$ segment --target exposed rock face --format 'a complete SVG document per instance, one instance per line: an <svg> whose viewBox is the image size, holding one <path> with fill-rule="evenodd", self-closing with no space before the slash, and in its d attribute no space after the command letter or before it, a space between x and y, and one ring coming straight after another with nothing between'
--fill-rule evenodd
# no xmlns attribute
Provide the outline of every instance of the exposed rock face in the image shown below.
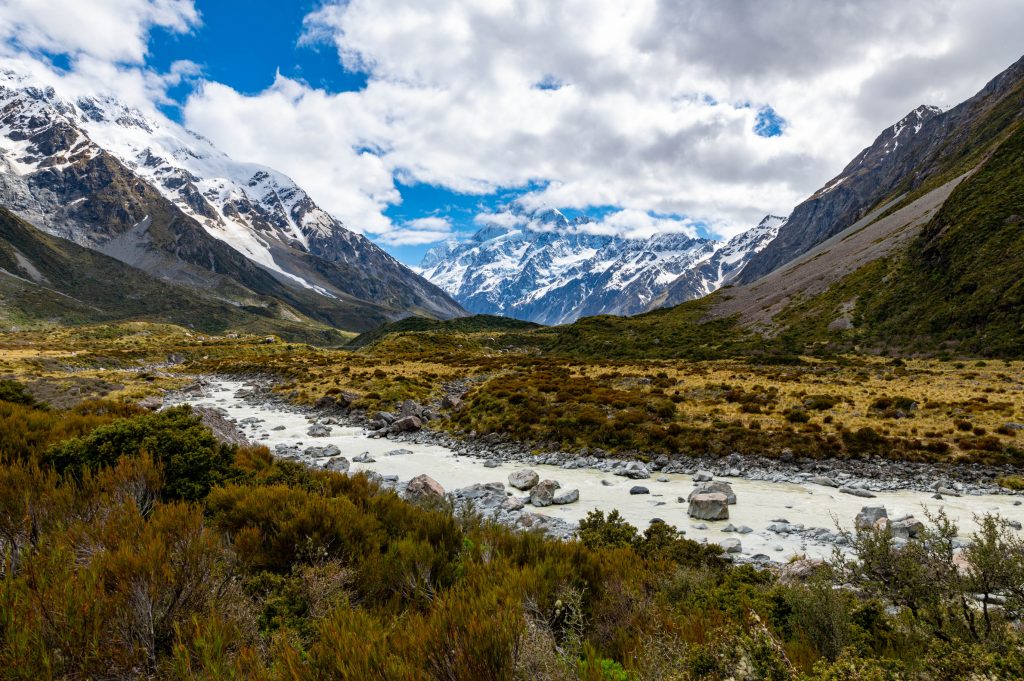
<svg viewBox="0 0 1024 681"><path fill-rule="evenodd" d="M714 492L708 492L694 495L689 499L688 515L693 518L704 520L719 520L728 519L729 515L728 508L728 500L725 494Z"/></svg>
<svg viewBox="0 0 1024 681"><path fill-rule="evenodd" d="M785 264L853 224L883 199L898 190L910 191L928 181L941 172L949 158L967 154L972 148L984 147L998 131L976 130L978 122L1005 98L1014 96L1016 86L1024 76L1024 58L991 81L973 97L945 112L934 106L919 106L898 122L881 133L874 142L850 162L839 175L794 209L787 223L768 246L753 256L738 278L738 283L750 283Z"/></svg>
<svg viewBox="0 0 1024 681"><path fill-rule="evenodd" d="M869 529L875 527L877 521L887 517L887 511L885 506L877 505L872 506L864 506L855 518L855 529Z"/></svg>
<svg viewBox="0 0 1024 681"><path fill-rule="evenodd" d="M528 490L534 487L540 480L538 473L531 469L523 469L512 472L508 477L509 484L513 487L520 490Z"/></svg>
<svg viewBox="0 0 1024 681"><path fill-rule="evenodd" d="M731 505L736 504L737 501L735 493L729 483L721 481L712 481L699 484L688 496L688 501L698 494L709 493L720 493L725 495L727 499L727 503Z"/></svg>
<svg viewBox="0 0 1024 681"><path fill-rule="evenodd" d="M408 484L405 491L405 498L414 503L434 503L444 499L445 493L445 489L435 480L426 474L422 474L413 478Z"/></svg>
<svg viewBox="0 0 1024 681"><path fill-rule="evenodd" d="M560 488L560 483L553 480L542 480L531 490L530 500L533 505L539 507L546 507L553 503L556 490Z"/></svg>

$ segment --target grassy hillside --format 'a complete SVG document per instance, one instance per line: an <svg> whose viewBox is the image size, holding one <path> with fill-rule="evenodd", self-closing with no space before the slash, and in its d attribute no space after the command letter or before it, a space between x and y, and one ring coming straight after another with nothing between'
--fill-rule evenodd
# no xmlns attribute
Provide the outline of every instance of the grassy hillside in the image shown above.
<svg viewBox="0 0 1024 681"><path fill-rule="evenodd" d="M100 322L134 320L168 322L211 333L230 331L278 334L285 338L328 344L340 344L347 338L345 334L303 318L273 300L253 300L251 305L234 305L198 291L167 283L114 259L42 232L0 207L0 300L0 319L7 326L27 327L55 324L75 325Z"/></svg>
<svg viewBox="0 0 1024 681"><path fill-rule="evenodd" d="M369 346L392 334L398 334L431 332L445 334L461 334L491 332L517 332L531 329L542 328L539 324L510 318L490 315L474 315L446 320L438 320L415 316L411 316L379 327L371 331L359 335L350 341L346 347L350 349L356 349Z"/></svg>

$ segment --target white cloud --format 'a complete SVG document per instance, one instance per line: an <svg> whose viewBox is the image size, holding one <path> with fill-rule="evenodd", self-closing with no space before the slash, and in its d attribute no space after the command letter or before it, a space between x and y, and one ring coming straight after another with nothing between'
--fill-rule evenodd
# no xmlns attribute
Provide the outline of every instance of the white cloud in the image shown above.
<svg viewBox="0 0 1024 681"><path fill-rule="evenodd" d="M396 246L409 245L424 245L453 238L456 236L448 219L443 217L429 216L408 221L393 227L377 235L377 240L388 245Z"/></svg>
<svg viewBox="0 0 1024 681"><path fill-rule="evenodd" d="M883 128L920 103L952 104L968 96L1018 56L1016 41L988 39L993 29L1024 25L1024 5L1006 0L982 2L868 0L857 4L794 0L774 3L660 2L653 0L589 0L497 2L493 0L350 0L327 4L306 18L306 40L332 42L346 68L366 71L370 83L362 92L331 95L282 78L268 91L248 97L222 86L206 86L185 108L188 122L235 154L281 167L354 227L373 232L389 227L379 211L398 199L392 178L429 183L466 193L488 193L500 187L544 186L520 199L524 207L618 206L622 216L606 225L632 231L644 214L683 215L710 224L725 237L751 225L766 212L785 212L824 183ZM757 107L768 103L789 122L785 136L765 139L753 133ZM363 159L353 149L375 149L373 159ZM557 89L536 87L541 82L560 84Z"/></svg>
<svg viewBox="0 0 1024 681"><path fill-rule="evenodd" d="M394 224L384 211L402 200L395 181L429 183L462 193L487 194L501 188L531 188L518 201L525 209L615 207L601 227L636 234L654 228L686 230L701 221L726 238L755 223L765 212L784 213L826 181L885 127L919 104L955 105L1020 56L1016 33L1024 22L1024 4L1016 0L928 0L840 2L780 0L771 4L709 0L346 0L328 2L306 18L304 41L333 44L344 66L366 72L369 84L361 91L332 94L279 75L266 91L245 95L222 83L204 82L185 105L185 122L236 158L270 165L290 175L322 205L354 228L387 243L417 243L450 237L452 226ZM177 79L197 77L197 68L186 61L165 74L154 74L144 66L148 32L158 25L172 31L191 31L201 20L191 0L0 0L0 33L7 58L26 60L24 50L57 50L73 55L73 69L63 80L85 91L103 85L134 105L151 107ZM758 108L769 104L788 122L784 136L765 139L753 133ZM477 224L494 224L500 214L479 216ZM687 215L687 220L669 220L655 215Z"/></svg>
<svg viewBox="0 0 1024 681"><path fill-rule="evenodd" d="M149 31L154 27L161 27L174 32L185 32L199 25L199 15L192 0L4 0L0 5L0 38L25 50L67 54L73 57L86 56L112 62L141 63L146 56Z"/></svg>

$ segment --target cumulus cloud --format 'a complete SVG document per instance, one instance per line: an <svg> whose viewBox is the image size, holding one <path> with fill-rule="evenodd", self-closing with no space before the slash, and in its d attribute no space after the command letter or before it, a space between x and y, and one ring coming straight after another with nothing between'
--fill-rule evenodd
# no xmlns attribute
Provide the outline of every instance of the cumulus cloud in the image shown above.
<svg viewBox="0 0 1024 681"><path fill-rule="evenodd" d="M1016 0L929 0L838 2L783 0L774 3L652 0L329 0L305 18L303 42L328 44L338 51L339 66L367 74L367 86L356 92L330 93L280 75L263 93L243 93L218 82L203 82L185 104L184 121L235 158L268 164L290 175L320 203L352 228L396 245L450 237L452 225L394 223L385 212L403 200L397 184L427 183L465 194L488 195L500 189L519 189L523 209L612 207L600 228L640 234L653 228L683 231L700 222L726 238L752 225L767 212L784 214L834 175L884 128L921 103L952 106L1020 56L1016 33L1024 21L1024 4ZM0 35L8 48L63 51L75 57L71 77L86 85L110 81L131 101L157 101L175 78L197 78L196 69L185 62L168 74L154 74L144 67L146 37L155 25L182 32L196 27L200 17L190 0L52 0L44 13L34 0L9 0L0 6ZM764 138L763 114L770 108L779 118L782 135ZM499 213L479 216L478 224L495 224Z"/></svg>
<svg viewBox="0 0 1024 681"><path fill-rule="evenodd" d="M950 0L848 3L790 0L771 4L637 0L589 0L498 2L487 0L350 0L328 3L305 18L306 40L332 43L344 67L367 73L370 82L360 93L328 94L282 78L264 94L244 95L221 86L205 88L187 103L187 121L234 153L279 165L353 226L371 232L389 227L380 210L399 199L390 179L428 183L464 193L487 194L499 188L542 186L519 199L526 208L614 206L620 209L622 223L605 220L609 228L633 229L644 214L648 225L661 225L655 215L685 215L729 236L755 223L766 212L785 212L824 183L883 128L922 102L949 105L966 97L1018 56L1016 41L987 39L996 26L1000 35L1024 23L1024 6L1005 0L961 4ZM758 113L767 105L785 120L784 135L768 138L757 135Z"/></svg>
<svg viewBox="0 0 1024 681"><path fill-rule="evenodd" d="M421 245L434 243L456 237L450 222L446 217L429 216L411 220L392 227L377 235L377 240L388 245L398 246Z"/></svg>
<svg viewBox="0 0 1024 681"><path fill-rule="evenodd" d="M87 56L112 62L141 63L146 55L149 31L154 27L161 27L174 32L185 32L199 24L199 14L192 0L4 0L0 5L0 39L25 50L74 56Z"/></svg>

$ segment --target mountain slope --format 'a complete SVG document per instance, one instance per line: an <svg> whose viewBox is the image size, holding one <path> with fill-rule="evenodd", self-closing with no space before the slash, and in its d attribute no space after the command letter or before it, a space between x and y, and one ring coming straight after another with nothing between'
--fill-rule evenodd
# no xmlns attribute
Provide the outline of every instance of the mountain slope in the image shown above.
<svg viewBox="0 0 1024 681"><path fill-rule="evenodd" d="M981 94L999 92L995 99L978 96L942 115L944 143L928 142L927 168L907 162L905 176L892 178L895 195L885 196L868 213L752 283L728 286L705 298L660 311L626 319L599 317L549 331L536 341L541 349L572 356L705 358L766 353L781 362L795 355L859 351L938 355L951 354L1024 358L1024 139L1024 62L1019 62L984 88ZM912 139L922 139L925 127Z"/></svg>
<svg viewBox="0 0 1024 681"><path fill-rule="evenodd" d="M194 290L162 281L115 259L61 238L48 235L0 207L0 319L6 325L17 327L46 323L76 324L123 320L141 320L169 322L210 333L222 333L229 330L280 334L283 338L323 344L339 344L346 338L332 329L317 325L293 311L282 310L277 301L262 301L263 305L238 306L229 304Z"/></svg>
<svg viewBox="0 0 1024 681"><path fill-rule="evenodd" d="M522 228L484 227L465 243L450 242L429 251L417 271L453 295L465 308L473 312L504 315L545 324L564 324L581 317L603 314L628 315L706 295L741 270L751 255L771 240L784 220L769 216L759 226L723 244L708 239L665 233L634 239L591 233L591 221L583 216L571 221L554 209L532 216Z"/></svg>
<svg viewBox="0 0 1024 681"><path fill-rule="evenodd" d="M108 98L81 98L71 103L51 89L36 87L14 72L3 72L0 78L0 203L52 234L101 251L170 281L210 290L236 301L247 296L271 296L315 319L341 328L362 331L410 313L444 318L463 313L455 301L317 207L290 179L267 168L232 161L203 139L165 120L153 120Z"/></svg>
<svg viewBox="0 0 1024 681"><path fill-rule="evenodd" d="M750 283L783 265L846 228L876 208L904 197L913 198L962 174L981 161L980 157L1021 113L1020 81L1024 74L1023 58L993 79L973 97L944 113L934 107L919 107L888 129L847 165L843 172L794 209L786 226L774 241L754 257L738 279L738 283Z"/></svg>

